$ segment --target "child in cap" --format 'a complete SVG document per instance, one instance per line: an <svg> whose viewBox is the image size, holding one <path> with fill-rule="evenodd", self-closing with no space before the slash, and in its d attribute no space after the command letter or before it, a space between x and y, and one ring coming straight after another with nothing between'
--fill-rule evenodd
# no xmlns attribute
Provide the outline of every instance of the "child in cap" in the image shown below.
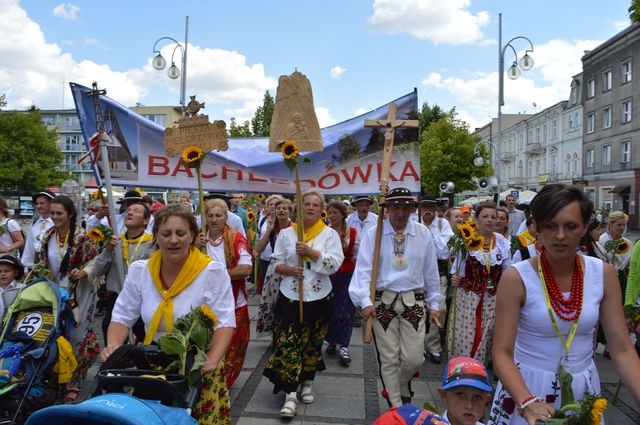
<svg viewBox="0 0 640 425"><path fill-rule="evenodd" d="M394 406L387 412L374 421L373 425L448 425L449 423L440 416L432 412L415 406L411 404L405 404L398 407Z"/></svg>
<svg viewBox="0 0 640 425"><path fill-rule="evenodd" d="M447 408L443 416L452 425L483 425L479 421L483 418L487 404L491 401L491 395L493 391L486 368L482 363L475 359L468 357L455 357L448 362L444 371L443 381L439 393Z"/></svg>
<svg viewBox="0 0 640 425"><path fill-rule="evenodd" d="M9 303L9 297L2 295L6 292L13 290L15 290L17 295L17 290L25 286L18 281L22 279L24 272L24 267L19 260L11 255L6 254L1 256L0 257L0 318L3 316L4 312L9 305L4 305L6 300L7 304ZM11 297L12 300L15 297Z"/></svg>

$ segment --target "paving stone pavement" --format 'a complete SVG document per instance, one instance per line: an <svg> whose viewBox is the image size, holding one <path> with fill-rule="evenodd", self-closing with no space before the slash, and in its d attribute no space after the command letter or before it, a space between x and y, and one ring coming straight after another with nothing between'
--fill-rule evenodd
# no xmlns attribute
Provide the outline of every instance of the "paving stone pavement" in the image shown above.
<svg viewBox="0 0 640 425"><path fill-rule="evenodd" d="M231 389L230 394L232 406L232 423L239 425L264 425L285 423L314 425L335 424L370 424L381 414L388 410L387 403L380 395L381 387L373 345L362 343L362 328L355 328L350 345L351 365L347 367L341 366L335 356L325 356L326 370L317 375L314 385L317 401L308 405L299 403L296 417L292 419L281 419L278 413L284 402L284 393L273 395L272 384L261 375L270 354L270 337L257 335L254 331L259 297L253 296L249 299L250 314L252 321L252 334L243 370ZM604 358L600 352L596 356L596 362L600 375L603 395L609 400L609 406L604 415L606 423L620 425L640 424L640 413L628 391L621 385L616 403L612 404L618 385L618 377L611 360ZM413 382L414 397L413 402L417 405L428 399L440 409L444 407L439 398L438 392L445 364L436 365L426 360L421 369L420 377ZM80 399L88 397L92 381L90 377L85 384ZM88 376L94 376L99 365L94 365Z"/></svg>

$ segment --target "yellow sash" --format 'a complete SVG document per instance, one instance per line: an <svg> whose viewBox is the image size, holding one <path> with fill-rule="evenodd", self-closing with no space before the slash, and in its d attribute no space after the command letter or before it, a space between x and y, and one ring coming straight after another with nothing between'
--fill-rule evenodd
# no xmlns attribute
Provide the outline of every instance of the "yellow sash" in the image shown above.
<svg viewBox="0 0 640 425"><path fill-rule="evenodd" d="M162 256L161 252L157 251L152 254L149 259L149 269L154 285L164 300L158 306L153 316L144 340L145 345L150 344L155 336L161 321L164 318L167 333L172 332L173 322L173 298L178 295L181 291L190 285L193 281L212 260L210 257L202 253L197 249L192 247L186 262L182 267L176 279L169 289L165 291L161 282L160 275Z"/></svg>
<svg viewBox="0 0 640 425"><path fill-rule="evenodd" d="M122 255L125 262L128 267L135 258L138 250L141 244L142 243L153 240L153 235L147 233L143 233L140 237L133 239L126 239L126 232L124 232L120 235L120 239L123 241L122 246ZM133 253L129 257L129 245L136 243Z"/></svg>
<svg viewBox="0 0 640 425"><path fill-rule="evenodd" d="M310 228L304 232L303 242L307 242L313 239L321 233L327 226L322 220L318 219L314 225ZM297 234L297 224L294 223L292 226L295 233Z"/></svg>

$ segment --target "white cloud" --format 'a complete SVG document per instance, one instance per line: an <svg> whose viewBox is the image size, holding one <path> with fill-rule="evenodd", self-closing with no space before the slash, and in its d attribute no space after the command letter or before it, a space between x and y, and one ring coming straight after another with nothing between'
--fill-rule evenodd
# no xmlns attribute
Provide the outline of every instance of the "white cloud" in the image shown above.
<svg viewBox="0 0 640 425"><path fill-rule="evenodd" d="M365 113L370 111L371 110L370 108L360 107L356 109L355 114L356 117L361 115Z"/></svg>
<svg viewBox="0 0 640 425"><path fill-rule="evenodd" d="M70 3L65 4L61 3L55 7L52 11L52 15L59 18L66 20L77 20L77 15L80 9L79 7Z"/></svg>
<svg viewBox="0 0 640 425"><path fill-rule="evenodd" d="M476 16L467 10L471 4L471 0L450 0L446 1L438 0L374 0L373 7L373 14L368 19L368 24L371 29L389 33L408 33L419 39L431 41L435 44L491 43L482 32L482 28L489 23L489 13L481 10Z"/></svg>
<svg viewBox="0 0 640 425"><path fill-rule="evenodd" d="M631 24L630 21L631 20L626 19L625 20L621 20L613 22L613 27L616 32L619 32L627 28Z"/></svg>
<svg viewBox="0 0 640 425"><path fill-rule="evenodd" d="M534 113L535 109L531 104L536 103L539 108L547 108L568 98L572 76L580 73L582 68L581 59L585 50L593 49L603 41L591 40L568 41L564 40L551 40L544 44L536 46L532 55L536 64L532 70L525 72L516 80L504 79L504 97L505 103L502 108L502 113ZM486 73L476 73L466 78L462 76L446 76L439 72L432 72L421 81L422 86L444 92L454 99L451 106L455 105L460 118L468 122L471 129L487 124L491 118L497 116L498 92L498 71ZM439 106L448 109L444 104Z"/></svg>
<svg viewBox="0 0 640 425"><path fill-rule="evenodd" d="M320 128L324 128L335 124L338 122L330 116L330 112L328 108L324 107L316 107L315 110L318 120Z"/></svg>
<svg viewBox="0 0 640 425"><path fill-rule="evenodd" d="M340 66L336 66L332 68L331 67L330 73L332 78L335 79L339 79L342 75L347 69Z"/></svg>
<svg viewBox="0 0 640 425"><path fill-rule="evenodd" d="M89 87L93 81L98 81L101 88L107 88L109 97L127 106L143 103L153 91L175 92L175 106L179 99L180 81L168 79L166 72L157 71L151 67L151 56L146 64L127 70L116 71L105 63L98 63L88 60L77 60L64 50L66 43L60 45L48 42L39 25L29 18L17 0L0 0L2 11L0 15L0 54L5 59L0 66L0 94L6 94L7 109L24 109L34 104L42 109L71 108L73 104L70 90L61 84L72 81ZM248 64L245 56L237 52L204 48L190 44L188 52L187 87L186 97L197 93L198 100L207 104L206 113L213 119L229 119L232 115L240 122L253 117L256 107L262 104L264 93L268 90L275 96L276 79L266 75L263 64ZM171 58L172 46L166 45L161 52L167 58ZM97 40L86 39L85 43L93 45L101 43Z"/></svg>

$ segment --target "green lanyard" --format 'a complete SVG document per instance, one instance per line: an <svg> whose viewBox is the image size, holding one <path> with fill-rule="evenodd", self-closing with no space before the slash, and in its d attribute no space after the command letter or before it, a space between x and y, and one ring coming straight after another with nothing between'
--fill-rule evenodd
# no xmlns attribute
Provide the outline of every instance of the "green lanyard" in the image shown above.
<svg viewBox="0 0 640 425"><path fill-rule="evenodd" d="M579 317L574 320L566 339L564 337L560 329L553 313L545 279L542 270L540 257L538 259L538 273L545 300L545 302L550 319L555 332L562 344L565 351L565 357L568 358L570 347L576 334L579 320ZM578 270L578 274L582 272L582 270ZM583 301L582 298L580 301L581 305ZM581 265L580 260L579 263ZM584 291L583 296L584 298Z"/></svg>

